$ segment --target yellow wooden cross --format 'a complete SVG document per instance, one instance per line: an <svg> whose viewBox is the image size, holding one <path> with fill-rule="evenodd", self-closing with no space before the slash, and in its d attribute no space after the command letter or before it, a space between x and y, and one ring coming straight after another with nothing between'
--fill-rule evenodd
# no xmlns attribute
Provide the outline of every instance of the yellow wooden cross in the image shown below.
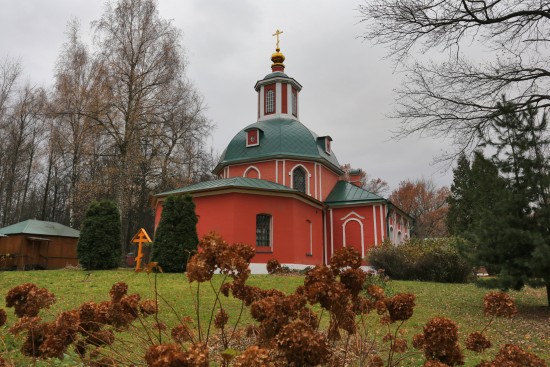
<svg viewBox="0 0 550 367"><path fill-rule="evenodd" d="M152 242L150 238L144 228L141 228L132 239L132 242L137 243L138 243L138 253L136 257L136 265L135 270L138 271L140 270L141 262L143 255L142 248L144 243L150 243Z"/></svg>
<svg viewBox="0 0 550 367"><path fill-rule="evenodd" d="M276 49L278 50L280 49L279 44L279 35L283 33L284 32L277 29L275 33L271 36L276 36L277 41L276 42Z"/></svg>

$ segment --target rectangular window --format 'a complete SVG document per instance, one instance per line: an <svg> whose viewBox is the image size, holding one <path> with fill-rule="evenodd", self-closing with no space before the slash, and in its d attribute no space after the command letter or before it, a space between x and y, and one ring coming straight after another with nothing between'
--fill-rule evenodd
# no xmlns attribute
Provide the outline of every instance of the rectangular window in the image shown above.
<svg viewBox="0 0 550 367"><path fill-rule="evenodd" d="M258 214L256 217L256 246L261 247L271 247L271 232L272 216L268 214Z"/></svg>
<svg viewBox="0 0 550 367"><path fill-rule="evenodd" d="M271 114L275 113L275 106L276 102L275 93L275 84L264 87L266 88L265 89L265 114Z"/></svg>

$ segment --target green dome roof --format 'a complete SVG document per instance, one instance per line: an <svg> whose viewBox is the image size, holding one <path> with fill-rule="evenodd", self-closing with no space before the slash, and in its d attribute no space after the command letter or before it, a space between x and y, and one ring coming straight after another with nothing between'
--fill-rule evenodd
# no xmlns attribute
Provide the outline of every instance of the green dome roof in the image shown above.
<svg viewBox="0 0 550 367"><path fill-rule="evenodd" d="M317 161L325 164L338 172L341 172L339 163L333 151L329 154L325 152L324 141L298 121L293 119L288 119L276 118L257 122L248 126L240 131L231 141L222 155L218 164L213 172L216 174L224 167L231 164L269 159L293 158ZM255 128L260 129L260 143L258 146L246 147L246 131Z"/></svg>

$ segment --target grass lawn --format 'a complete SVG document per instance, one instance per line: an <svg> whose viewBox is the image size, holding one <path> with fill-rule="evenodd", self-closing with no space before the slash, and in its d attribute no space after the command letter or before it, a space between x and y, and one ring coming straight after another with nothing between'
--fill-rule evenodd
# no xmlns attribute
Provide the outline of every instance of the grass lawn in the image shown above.
<svg viewBox="0 0 550 367"><path fill-rule="evenodd" d="M10 287L27 282L32 282L41 287L46 287L56 295L57 302L42 314L44 318L52 317L60 311L78 307L81 303L91 300L98 301L107 300L110 287L113 283L121 281L128 283L130 293L138 293L145 299L153 297L153 288L154 276L123 269L113 271L98 271L88 272L79 270L38 271L16 272L0 272L0 307L4 307L4 298ZM390 288L393 293L414 293L417 297L415 312L412 318L405 323L406 336L410 338L419 332L427 320L434 316L450 317L459 324L462 343L467 334L473 331L482 329L487 321L483 316L482 299L487 290L478 288L471 284L449 284L403 281L391 281ZM499 345L512 342L550 362L550 308L545 306L546 296L544 289L527 288L520 292L511 292L520 312L512 319L497 319L487 332L494 346L483 355L474 357L472 352L465 351L468 358L467 366L473 366L482 358L491 359ZM197 291L196 284L190 286L183 274L157 274L158 291L180 316L190 316L195 319L194 297ZM248 284L266 288L274 288L290 293L303 283L303 277L295 276L278 276L256 275L250 277ZM210 284L203 283L200 290L200 311L203 328L211 313L214 298L214 294ZM236 319L241 307L240 301L221 297L222 301L230 316L230 322ZM169 327L177 323L177 318L168 305L161 303L160 317ZM7 348L13 348L13 338L7 335L7 325L0 329L0 354ZM374 313L368 317L371 322L372 334L383 335L388 331L379 325L377 315ZM8 326L16 320L12 309L5 309L8 313ZM53 362L39 362L36 366L63 365L72 365L68 362L61 364ZM222 276L215 276L213 284L217 288L222 280ZM246 311L241 320L245 323L252 321Z"/></svg>

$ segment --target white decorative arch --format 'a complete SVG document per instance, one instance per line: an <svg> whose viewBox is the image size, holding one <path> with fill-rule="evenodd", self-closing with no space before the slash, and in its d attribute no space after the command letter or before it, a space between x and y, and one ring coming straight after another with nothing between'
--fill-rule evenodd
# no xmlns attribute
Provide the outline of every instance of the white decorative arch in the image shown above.
<svg viewBox="0 0 550 367"><path fill-rule="evenodd" d="M342 225L343 245L345 247L347 247L346 238L346 226L349 222L354 221L358 222L360 226L361 242L361 257L364 258L365 256L364 235L364 231L363 224L359 219L355 218L348 218Z"/></svg>
<svg viewBox="0 0 550 367"><path fill-rule="evenodd" d="M341 218L341 220L345 220L352 215L354 215L359 218L361 219L365 219L365 217L364 217L353 211L349 213L345 216Z"/></svg>
<svg viewBox="0 0 550 367"><path fill-rule="evenodd" d="M261 175L260 171L257 167L253 166L250 166L244 171L243 176L244 177L246 178L249 171L251 170L255 170L258 174L258 179L261 179Z"/></svg>
<svg viewBox="0 0 550 367"><path fill-rule="evenodd" d="M300 167L304 169L304 170L307 174L307 181L306 185L307 189L307 194L311 196L310 185L311 178L311 174L309 171L303 164L299 163L300 164L296 164L289 172L290 180L290 187L293 188L293 173L296 168Z"/></svg>

